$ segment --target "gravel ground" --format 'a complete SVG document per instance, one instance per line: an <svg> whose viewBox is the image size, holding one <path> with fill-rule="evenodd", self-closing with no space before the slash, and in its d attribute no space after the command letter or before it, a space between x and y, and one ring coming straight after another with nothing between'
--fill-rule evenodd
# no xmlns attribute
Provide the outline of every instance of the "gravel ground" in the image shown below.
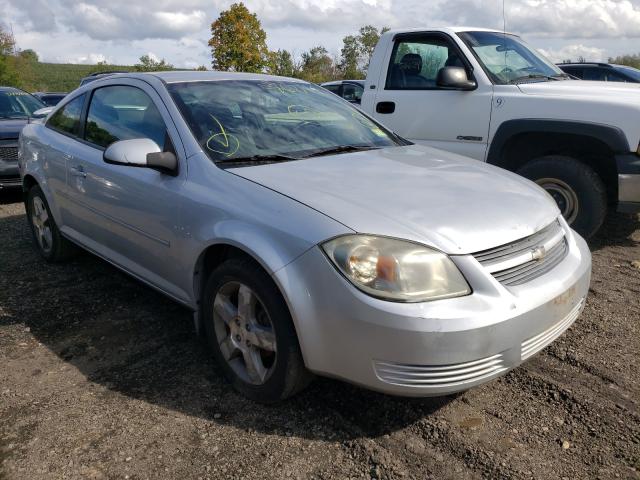
<svg viewBox="0 0 640 480"><path fill-rule="evenodd" d="M189 312L87 253L66 265L48 265L38 257L32 246L19 195L4 195L0 202L0 479L89 478L99 479L296 478L387 478L444 479L496 478L585 479L640 478L639 366L640 360L640 263L640 227L639 216L611 215L602 236L593 241L594 277L585 312L568 332L534 359L494 382L454 397L418 400L388 397L332 380L317 379L308 390L284 404L268 407L253 404L232 392L194 332Z"/></svg>

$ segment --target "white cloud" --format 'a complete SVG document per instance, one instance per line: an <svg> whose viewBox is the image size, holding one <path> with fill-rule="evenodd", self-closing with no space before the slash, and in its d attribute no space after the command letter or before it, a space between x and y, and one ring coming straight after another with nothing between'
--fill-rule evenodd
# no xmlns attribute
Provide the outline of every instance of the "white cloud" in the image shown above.
<svg viewBox="0 0 640 480"><path fill-rule="evenodd" d="M591 47L581 44L575 45L568 45L556 50L540 49L538 50L554 62L557 63L567 60L577 61L582 57L585 61L596 62L606 61L607 56L604 49L596 47Z"/></svg>
<svg viewBox="0 0 640 480"><path fill-rule="evenodd" d="M210 35L209 24L234 0L1 0L2 21L13 24L19 47L36 49L44 60L90 57L90 52L98 52L117 63L132 64L145 52L152 51L176 66L209 65L211 59L207 41ZM502 0L244 0L247 7L257 15L266 31L269 48L285 48L298 54L317 44L325 45L332 54L339 54L343 36L356 32L364 24L394 27L432 26L462 24L493 28L502 28ZM532 45L542 48L554 59L574 58L581 55L587 58L603 58L640 50L637 41L640 37L640 0L506 0L507 29L524 36Z"/></svg>
<svg viewBox="0 0 640 480"><path fill-rule="evenodd" d="M112 59L100 53L90 53L87 55L82 55L67 59L68 63L87 64L96 64L102 62L112 63Z"/></svg>

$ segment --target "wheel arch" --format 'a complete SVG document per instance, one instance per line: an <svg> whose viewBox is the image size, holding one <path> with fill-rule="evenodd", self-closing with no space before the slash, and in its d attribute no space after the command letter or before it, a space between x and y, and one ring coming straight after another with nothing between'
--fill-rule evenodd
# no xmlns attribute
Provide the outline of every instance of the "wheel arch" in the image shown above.
<svg viewBox="0 0 640 480"><path fill-rule="evenodd" d="M519 119L504 122L498 129L492 140L487 157L487 162L511 171L516 171L530 160L549 155L559 155L570 156L590 166L604 182L609 200L614 203L617 199L618 180L615 154L628 153L629 145L624 133L618 127L587 122L537 119Z"/></svg>

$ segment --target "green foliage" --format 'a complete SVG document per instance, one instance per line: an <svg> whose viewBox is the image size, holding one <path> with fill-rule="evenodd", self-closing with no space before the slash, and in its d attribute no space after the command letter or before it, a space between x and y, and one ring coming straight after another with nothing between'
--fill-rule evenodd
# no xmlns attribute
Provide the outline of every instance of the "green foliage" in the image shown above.
<svg viewBox="0 0 640 480"><path fill-rule="evenodd" d="M250 13L243 3L234 3L228 10L221 12L219 18L211 24L211 38L208 43L212 50L212 66L215 70L259 73L264 71L269 65L269 53L266 43L266 33L262 28L260 22L255 14Z"/></svg>
<svg viewBox="0 0 640 480"><path fill-rule="evenodd" d="M30 72L21 72L20 79L20 87L30 92L39 91L54 91L69 92L78 87L81 79L93 73L116 70L129 71L133 70L133 66L115 65L91 65L69 64L45 63L38 62L32 65Z"/></svg>
<svg viewBox="0 0 640 480"><path fill-rule="evenodd" d="M341 59L338 67L343 78L357 79L366 77L366 74L371 56L378 41L381 35L390 29L383 27L380 31L375 27L371 25L366 25L361 27L357 35L349 35L343 38L343 46L341 50Z"/></svg>
<svg viewBox="0 0 640 480"><path fill-rule="evenodd" d="M167 63L164 58L159 61L155 60L149 55L144 55L139 58L139 64L134 65L134 69L139 72L165 71L174 69L173 65Z"/></svg>
<svg viewBox="0 0 640 480"><path fill-rule="evenodd" d="M18 56L29 62L38 62L39 58L37 54L34 50L30 49L26 49L19 52Z"/></svg>
<svg viewBox="0 0 640 480"><path fill-rule="evenodd" d="M638 54L628 54L620 56L613 58L609 58L609 63L619 64L620 65L624 65L640 69L640 53Z"/></svg>
<svg viewBox="0 0 640 480"><path fill-rule="evenodd" d="M333 59L329 55L325 47L321 46L317 46L302 54L302 59L300 75L301 78L310 82L316 83L320 83L331 80L335 77L335 71Z"/></svg>
<svg viewBox="0 0 640 480"><path fill-rule="evenodd" d="M269 52L269 62L267 70L269 74L290 77L294 77L298 73L292 57L291 53L285 50L276 50L278 51Z"/></svg>
<svg viewBox="0 0 640 480"><path fill-rule="evenodd" d="M9 34L5 32L0 27L0 85L13 86L18 86L18 76L14 57L15 49L15 43L13 37Z"/></svg>

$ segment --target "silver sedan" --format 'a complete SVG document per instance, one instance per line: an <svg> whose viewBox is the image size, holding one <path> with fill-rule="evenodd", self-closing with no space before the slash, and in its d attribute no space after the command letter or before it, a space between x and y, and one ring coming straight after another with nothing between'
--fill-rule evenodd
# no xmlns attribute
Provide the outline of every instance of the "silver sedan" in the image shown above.
<svg viewBox="0 0 640 480"><path fill-rule="evenodd" d="M589 288L591 261L587 244L564 222L553 200L533 183L501 169L449 153L410 144L330 92L300 80L246 74L211 72L167 72L154 74L121 74L99 79L69 94L44 121L27 125L21 134L19 160L28 216L37 249L46 260L56 262L69 258L78 246L90 251L193 310L197 330L206 336L217 361L235 388L254 400L273 403L300 391L315 374L335 377L390 394L413 396L444 395L484 383L519 365L563 333L579 316Z"/></svg>

